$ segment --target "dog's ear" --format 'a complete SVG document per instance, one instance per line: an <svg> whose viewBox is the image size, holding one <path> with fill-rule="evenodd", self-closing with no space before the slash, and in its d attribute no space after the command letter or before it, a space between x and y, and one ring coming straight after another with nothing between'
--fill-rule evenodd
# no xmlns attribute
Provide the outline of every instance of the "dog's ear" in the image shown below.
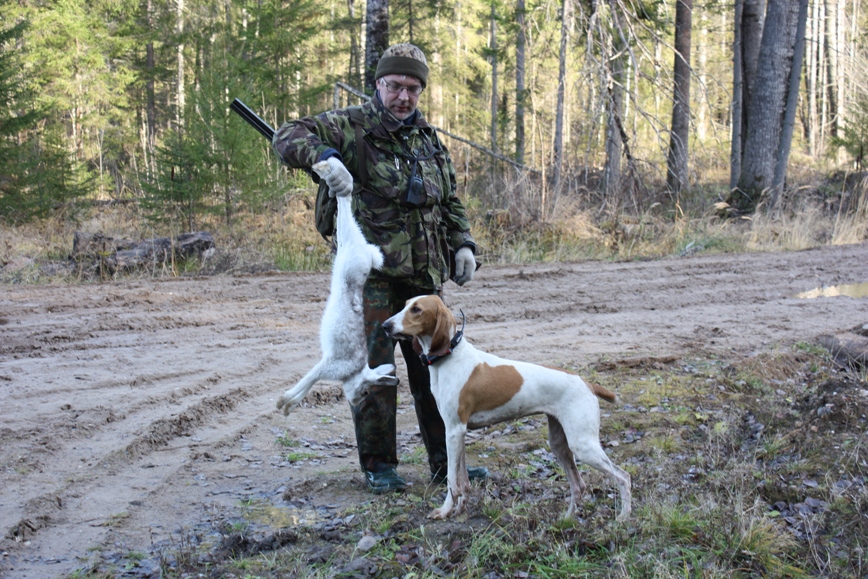
<svg viewBox="0 0 868 579"><path fill-rule="evenodd" d="M442 355L448 351L450 344L452 328L456 325L455 319L451 311L439 299L435 314L436 316L436 324L432 336L432 340L429 354Z"/></svg>

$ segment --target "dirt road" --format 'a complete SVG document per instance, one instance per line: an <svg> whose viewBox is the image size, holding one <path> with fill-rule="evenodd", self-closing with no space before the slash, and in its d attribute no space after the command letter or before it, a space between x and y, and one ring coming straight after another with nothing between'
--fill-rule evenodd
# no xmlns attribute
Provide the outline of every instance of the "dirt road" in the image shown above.
<svg viewBox="0 0 868 579"><path fill-rule="evenodd" d="M0 410L0 576L35 579L58 576L85 565L94 551L144 551L206 521L231 520L242 501L278 505L273 514L289 523L368 499L359 476L350 414L335 385L321 384L309 398L313 403L286 418L274 409L276 396L303 375L318 358L318 324L329 282L328 274L292 273L284 274L58 286L6 286L0 289L0 384L4 402ZM447 287L446 302L467 314L466 334L477 346L506 356L552 365L585 367L603 360L637 356L703 353L736 358L868 322L868 300L845 297L801 299L794 295L820 286L868 282L868 243L791 253L696 256L630 263L593 262L506 267L486 265L466 288ZM399 427L402 452L410 453L419 445L409 393L402 384ZM401 467L413 483L424 484L421 464Z"/></svg>

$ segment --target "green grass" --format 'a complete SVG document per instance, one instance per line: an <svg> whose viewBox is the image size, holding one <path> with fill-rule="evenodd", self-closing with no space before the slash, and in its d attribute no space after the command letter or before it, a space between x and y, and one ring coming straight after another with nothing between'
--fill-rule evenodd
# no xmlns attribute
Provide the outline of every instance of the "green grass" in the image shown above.
<svg viewBox="0 0 868 579"><path fill-rule="evenodd" d="M308 452L292 452L285 455L286 460L290 462L298 462L310 459L317 458L318 455L316 453Z"/></svg>
<svg viewBox="0 0 868 579"><path fill-rule="evenodd" d="M301 442L284 436L281 436L276 439L277 444L283 447L297 447L301 445Z"/></svg>

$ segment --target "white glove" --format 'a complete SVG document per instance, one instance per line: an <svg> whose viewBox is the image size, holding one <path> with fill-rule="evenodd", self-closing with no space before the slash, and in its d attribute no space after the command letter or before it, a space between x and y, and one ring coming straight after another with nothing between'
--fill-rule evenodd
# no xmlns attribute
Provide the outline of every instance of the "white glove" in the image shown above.
<svg viewBox="0 0 868 579"><path fill-rule="evenodd" d="M331 157L327 159L330 170L324 177L327 184L330 190L330 196L336 196L343 197L351 194L353 190L353 180L352 176L342 162L336 157Z"/></svg>
<svg viewBox="0 0 868 579"><path fill-rule="evenodd" d="M454 280L459 286L463 286L466 282L471 281L476 270L476 261L473 252L469 247L466 246L459 249L455 256L455 276Z"/></svg>

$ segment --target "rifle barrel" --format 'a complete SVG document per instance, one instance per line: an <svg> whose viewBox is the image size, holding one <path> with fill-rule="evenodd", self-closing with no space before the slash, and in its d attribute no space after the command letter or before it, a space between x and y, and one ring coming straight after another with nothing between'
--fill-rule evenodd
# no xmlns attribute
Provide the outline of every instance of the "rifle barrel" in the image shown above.
<svg viewBox="0 0 868 579"><path fill-rule="evenodd" d="M272 142L275 130L241 101L236 97L230 105L230 108L238 114L243 119L267 139Z"/></svg>

